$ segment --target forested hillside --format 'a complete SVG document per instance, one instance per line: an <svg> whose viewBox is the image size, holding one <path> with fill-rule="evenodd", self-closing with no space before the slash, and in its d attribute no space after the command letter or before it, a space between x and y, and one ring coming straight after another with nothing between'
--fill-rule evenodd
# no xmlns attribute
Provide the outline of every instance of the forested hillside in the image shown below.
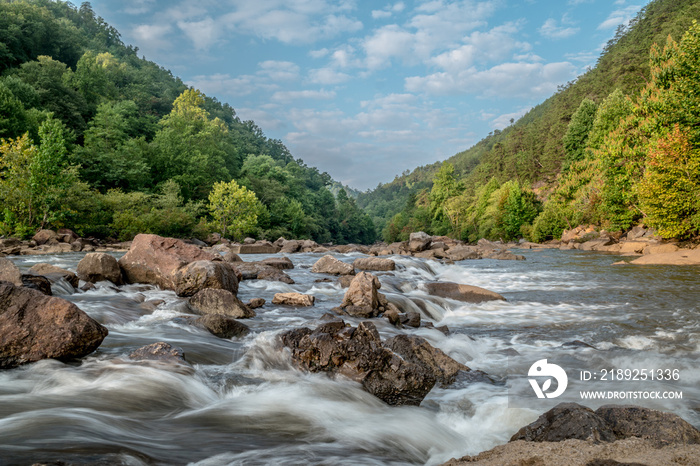
<svg viewBox="0 0 700 466"><path fill-rule="evenodd" d="M187 87L181 80L154 63L138 57L138 48L122 43L119 33L84 3L78 8L67 2L44 0L0 0L0 195L0 235L30 236L37 228L70 227L80 234L127 239L140 231L176 236L202 236L225 227L235 236L254 235L274 240L278 237L311 238L320 242L373 242L376 234L371 221L329 176L293 157L281 141L268 139L253 121L241 121L231 106Z"/></svg>
<svg viewBox="0 0 700 466"><path fill-rule="evenodd" d="M572 82L503 131L496 131L472 147L443 162L419 168L358 197L358 202L379 225L386 240L404 239L411 231L424 230L436 234L448 234L473 241L481 237L506 240L526 237L537 241L559 236L564 228L590 222L615 231L641 221L657 228L665 237L686 237L697 233L700 222L697 125L700 118L698 107L698 29L693 20L700 18L700 3L690 0L656 0L649 3L629 24L620 26L614 38L606 46L595 67Z"/></svg>

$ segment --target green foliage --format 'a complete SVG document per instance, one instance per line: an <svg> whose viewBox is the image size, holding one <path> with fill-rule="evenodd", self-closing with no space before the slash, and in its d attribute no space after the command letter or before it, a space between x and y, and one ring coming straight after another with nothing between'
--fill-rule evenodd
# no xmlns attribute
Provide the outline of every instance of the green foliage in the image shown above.
<svg viewBox="0 0 700 466"><path fill-rule="evenodd" d="M579 161L583 159L589 136L591 130L596 116L596 104L590 98L585 98L572 116L566 132L563 137L562 141L566 155L565 157L564 168L568 167L571 163Z"/></svg>
<svg viewBox="0 0 700 466"><path fill-rule="evenodd" d="M258 219L262 206L254 193L244 186L240 186L232 179L229 183L219 182L214 185L209 197L208 207L224 238L229 230L235 239L241 239L256 228Z"/></svg>

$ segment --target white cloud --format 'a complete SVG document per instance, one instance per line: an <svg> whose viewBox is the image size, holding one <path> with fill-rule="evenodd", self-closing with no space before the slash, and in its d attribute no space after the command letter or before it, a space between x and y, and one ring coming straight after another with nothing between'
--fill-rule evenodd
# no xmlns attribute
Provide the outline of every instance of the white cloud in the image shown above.
<svg viewBox="0 0 700 466"><path fill-rule="evenodd" d="M503 129L511 125L511 120L516 121L525 114L532 108L530 107L525 107L515 112L508 113L502 114L494 118L493 119L494 115L483 114L482 117L486 120L490 120L490 126L494 129Z"/></svg>
<svg viewBox="0 0 700 466"><path fill-rule="evenodd" d="M156 0L129 0L126 4L123 10L124 13L131 15L141 15L149 12L152 10Z"/></svg>
<svg viewBox="0 0 700 466"><path fill-rule="evenodd" d="M339 72L331 68L321 68L319 69L313 69L309 71L309 81L316 84L329 85L342 83L347 81L352 77L345 73Z"/></svg>
<svg viewBox="0 0 700 466"><path fill-rule="evenodd" d="M328 55L331 52L326 48L321 48L323 49L314 50L310 51L309 54L312 58L322 58Z"/></svg>
<svg viewBox="0 0 700 466"><path fill-rule="evenodd" d="M171 42L166 39L166 37L172 30L171 25L152 24L154 25L143 24L135 27L132 31L134 38L140 43L145 45L144 49L152 50L153 51L168 48Z"/></svg>
<svg viewBox="0 0 700 466"><path fill-rule="evenodd" d="M194 21L190 22L182 21L178 21L177 25L193 43L197 50L205 50L212 46L219 38L221 33L220 29L216 27L215 21L211 18L206 18L200 21Z"/></svg>
<svg viewBox="0 0 700 466"><path fill-rule="evenodd" d="M626 25L637 13L642 7L638 5L631 5L625 8L616 10L611 13L605 21L598 26L599 30L613 29L622 24Z"/></svg>
<svg viewBox="0 0 700 466"><path fill-rule="evenodd" d="M390 11L380 10L373 10L371 13L373 19L382 19L389 18L394 14Z"/></svg>
<svg viewBox="0 0 700 466"><path fill-rule="evenodd" d="M540 34L547 38L554 39L562 39L570 37L578 33L580 28L569 27L559 26L555 19L549 18L545 22L539 29Z"/></svg>
<svg viewBox="0 0 700 466"><path fill-rule="evenodd" d="M429 94L442 95L477 94L481 96L501 98L540 98L551 94L556 91L558 85L571 79L576 76L576 69L570 62L547 63L549 64L519 62L517 63L504 63L482 71L472 68L455 73L441 72L422 77L410 77L405 80L405 88L411 92L424 92Z"/></svg>
<svg viewBox="0 0 700 466"><path fill-rule="evenodd" d="M390 66L392 58L401 58L408 61L412 56L412 50L415 44L414 35L396 25L389 25L376 30L372 36L365 39L363 46L366 57L365 66L370 69L377 69Z"/></svg>
<svg viewBox="0 0 700 466"><path fill-rule="evenodd" d="M291 81L297 79L299 76L299 66L292 62L286 61L267 60L258 64L259 68L258 74L267 77L273 81Z"/></svg>
<svg viewBox="0 0 700 466"><path fill-rule="evenodd" d="M312 99L329 100L334 98L336 94L332 91L318 90L304 90L300 91L280 91L276 92L272 95L271 99L275 101L286 102L302 99Z"/></svg>

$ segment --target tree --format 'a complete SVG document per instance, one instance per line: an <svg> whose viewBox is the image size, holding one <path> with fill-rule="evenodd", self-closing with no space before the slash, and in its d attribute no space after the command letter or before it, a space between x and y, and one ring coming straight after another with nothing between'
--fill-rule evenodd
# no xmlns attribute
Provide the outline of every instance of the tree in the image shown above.
<svg viewBox="0 0 700 466"><path fill-rule="evenodd" d="M577 110L572 116L566 132L562 140L566 154L565 163L565 167L572 163L583 159L585 150L591 129L592 129L596 113L596 104L590 98L584 98Z"/></svg>
<svg viewBox="0 0 700 466"><path fill-rule="evenodd" d="M262 206L254 193L243 186L239 186L235 179L227 183L221 182L215 183L209 196L209 211L222 232L222 236L226 236L228 230L232 231L235 238L240 239L243 234L252 230L257 226L257 222Z"/></svg>
<svg viewBox="0 0 700 466"><path fill-rule="evenodd" d="M11 140L0 139L0 197L3 201L0 223L3 234L10 234L14 233L22 237L29 233L33 224L35 213L31 189L29 184L30 174L29 168L37 150L26 133L22 136Z"/></svg>

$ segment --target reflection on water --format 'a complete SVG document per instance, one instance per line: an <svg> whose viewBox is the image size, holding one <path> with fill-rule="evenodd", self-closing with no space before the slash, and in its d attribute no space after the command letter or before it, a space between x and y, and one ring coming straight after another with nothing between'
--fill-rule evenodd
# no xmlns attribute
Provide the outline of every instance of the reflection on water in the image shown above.
<svg viewBox="0 0 700 466"><path fill-rule="evenodd" d="M37 461L102 462L106 464L192 464L202 466L249 464L437 464L457 455L474 454L506 441L515 431L547 409L534 400L529 409L509 409L506 379L516 371L525 375L530 364L544 356L554 359L571 371L637 367L680 368L681 379L665 388L683 391L683 400L641 402L644 406L673 411L700 427L700 325L698 318L700 294L696 268L611 266L618 257L570 251L523 251L527 261L470 261L449 265L397 256L397 272L379 275L388 299L403 309L420 312L423 318L452 329L449 336L430 328L410 329L461 362L490 374L498 383L459 383L449 388L434 388L420 407L389 407L347 380L332 380L322 374L304 374L292 369L287 352L278 347L276 333L300 325L314 326L323 314L340 303L345 292L337 283L317 283L308 269L320 256L313 254L290 255L297 268L287 271L297 284L260 281L243 281L239 294L242 300L261 297L268 301L255 318L245 322L253 331L244 339L222 340L186 322L187 308L174 293L149 286L99 284L94 290L72 294L60 287L58 291L111 330L100 349L82 362L69 364L49 360L0 373L0 464L30 464ZM468 304L427 295L423 283L438 280L480 286L503 294L509 301ZM131 361L126 357L134 348L161 340L182 347L193 369ZM269 304L274 293L293 291L316 295L316 307L293 309ZM82 254L13 258L23 270L40 261L74 270ZM377 326L384 338L402 332L377 318ZM360 255L336 255L348 263ZM257 260L265 256L243 256L247 260ZM593 408L606 403L588 402ZM570 344L577 340L590 345Z"/></svg>

